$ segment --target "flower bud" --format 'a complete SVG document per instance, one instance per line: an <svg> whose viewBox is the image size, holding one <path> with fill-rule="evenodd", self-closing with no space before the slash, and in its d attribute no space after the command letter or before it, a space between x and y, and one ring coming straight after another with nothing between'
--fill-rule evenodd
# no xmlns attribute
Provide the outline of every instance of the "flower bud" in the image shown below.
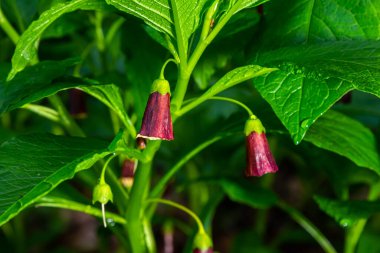
<svg viewBox="0 0 380 253"><path fill-rule="evenodd" d="M128 189L132 187L134 179L134 175L137 165L137 160L127 159L125 159L122 166L121 179L122 184Z"/></svg>
<svg viewBox="0 0 380 253"><path fill-rule="evenodd" d="M170 111L170 89L169 82L164 79L156 79L153 83L152 87L152 91L149 97L145 110L142 123L141 129L137 137L138 139L139 137L156 140L160 139L165 140L173 140L174 138L172 125L172 121Z"/></svg>
<svg viewBox="0 0 380 253"><path fill-rule="evenodd" d="M252 116L247 120L244 131L246 136L247 161L246 174L248 176L261 176L268 173L275 173L278 169L277 165L274 159L269 146L265 133L265 129L260 120L256 116Z"/></svg>
<svg viewBox="0 0 380 253"><path fill-rule="evenodd" d="M193 246L193 253L213 253L213 246L212 241L208 235L204 232L198 232L194 239Z"/></svg>
<svg viewBox="0 0 380 253"><path fill-rule="evenodd" d="M110 187L107 183L99 183L99 184L95 186L93 193L93 204L97 202L97 201L104 205L109 201L113 202L113 196L112 191Z"/></svg>

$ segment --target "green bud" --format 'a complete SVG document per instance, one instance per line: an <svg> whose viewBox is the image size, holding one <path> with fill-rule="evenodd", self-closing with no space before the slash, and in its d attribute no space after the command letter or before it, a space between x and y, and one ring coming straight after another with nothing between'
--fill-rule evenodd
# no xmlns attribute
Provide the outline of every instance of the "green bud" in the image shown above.
<svg viewBox="0 0 380 253"><path fill-rule="evenodd" d="M198 232L195 237L194 240L193 245L193 249L198 249L202 251L204 251L212 248L213 246L212 240L210 238L205 232Z"/></svg>
<svg viewBox="0 0 380 253"><path fill-rule="evenodd" d="M113 202L113 196L112 191L110 187L107 183L99 183L99 184L95 186L93 193L93 204L98 201L102 204L106 204L109 201Z"/></svg>
<svg viewBox="0 0 380 253"><path fill-rule="evenodd" d="M260 120L254 115L251 115L249 119L246 122L244 132L246 136L250 135L252 132L260 134L263 133L265 133L265 129L262 124Z"/></svg>
<svg viewBox="0 0 380 253"><path fill-rule="evenodd" d="M153 83L151 89L151 93L156 92L161 93L159 94L164 95L168 93L171 94L170 91L170 87L169 82L165 79L155 79Z"/></svg>

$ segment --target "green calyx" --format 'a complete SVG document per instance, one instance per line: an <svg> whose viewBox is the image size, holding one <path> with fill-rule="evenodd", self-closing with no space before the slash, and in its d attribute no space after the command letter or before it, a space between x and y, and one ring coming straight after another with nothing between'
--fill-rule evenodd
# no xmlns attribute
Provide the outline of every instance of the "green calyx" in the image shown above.
<svg viewBox="0 0 380 253"><path fill-rule="evenodd" d="M113 195L112 191L110 187L107 183L103 182L102 182L95 186L93 193L93 204L98 201L102 204L106 204L109 201L113 202Z"/></svg>
<svg viewBox="0 0 380 253"><path fill-rule="evenodd" d="M265 133L265 129L261 122L255 115L251 115L249 119L247 120L245 125L244 132L246 136L250 135L252 132L260 134L263 133Z"/></svg>
<svg viewBox="0 0 380 253"><path fill-rule="evenodd" d="M193 246L194 249L198 248L198 249L202 250L206 250L213 247L213 245L212 241L208 235L203 231L199 231L196 235L194 239Z"/></svg>
<svg viewBox="0 0 380 253"><path fill-rule="evenodd" d="M155 80L154 81L151 88L151 93L157 92L161 94L162 95L169 94L167 93L171 94L170 91L170 87L169 82L165 79L160 78Z"/></svg>

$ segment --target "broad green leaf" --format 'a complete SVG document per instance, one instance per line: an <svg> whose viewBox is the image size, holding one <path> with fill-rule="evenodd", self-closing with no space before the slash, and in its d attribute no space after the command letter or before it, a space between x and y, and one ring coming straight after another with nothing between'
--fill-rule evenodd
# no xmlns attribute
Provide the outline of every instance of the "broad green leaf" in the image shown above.
<svg viewBox="0 0 380 253"><path fill-rule="evenodd" d="M232 0L234 1L230 1L234 4L238 4L239 6L237 10L235 13L239 12L239 11L244 9L247 8L251 8L259 5L269 1L270 0Z"/></svg>
<svg viewBox="0 0 380 253"><path fill-rule="evenodd" d="M8 80L12 79L16 74L22 70L36 57L37 53L38 44L42 34L48 26L52 23L62 15L66 13L74 11L79 9L84 10L89 10L106 9L107 6L103 0L74 0L63 3L59 3L55 5L50 9L46 11L40 16L38 20L34 21L28 28L21 36L16 46L14 54L12 58L12 69L8 76Z"/></svg>
<svg viewBox="0 0 380 253"><path fill-rule="evenodd" d="M265 5L266 17L266 27L263 29L264 33L259 37L263 38L262 43L262 47L267 48L276 48L282 46L287 46L296 44L315 43L324 41L347 40L376 40L380 39L380 0L300 0L286 1L274 0Z"/></svg>
<svg viewBox="0 0 380 253"><path fill-rule="evenodd" d="M117 114L124 124L132 136L132 138L135 138L137 134L133 124L127 114L125 108L121 95L119 87L113 84L109 84L105 85L100 85L85 87L80 87L83 91L93 96L104 103L106 105Z"/></svg>
<svg viewBox="0 0 380 253"><path fill-rule="evenodd" d="M107 3L113 5L118 9L122 11L133 15L145 21L149 25L157 30L165 33L173 37L175 33L174 30L171 9L169 2L169 0L144 0L146 1L138 0L106 0Z"/></svg>
<svg viewBox="0 0 380 253"><path fill-rule="evenodd" d="M376 41L370 42L360 42L350 41L346 42L326 43L318 45L290 47L257 54L254 63L264 66L276 67L280 70L255 79L254 84L264 99L268 101L276 114L290 133L297 144L301 141L309 127L338 100L348 91L355 89L374 94L380 97L380 43Z"/></svg>
<svg viewBox="0 0 380 253"><path fill-rule="evenodd" d="M86 138L67 137L44 134L32 134L34 135L19 136L3 143L0 147L0 173L1 177L0 190L0 225L5 223L39 198L45 195L63 181L74 177L76 172L89 168L98 160L112 152L107 149L107 143L103 141Z"/></svg>
<svg viewBox="0 0 380 253"><path fill-rule="evenodd" d="M200 15L207 0L170 0L171 5L173 13L172 14L175 27L177 44L178 46L179 55L181 56L181 44L183 45L184 55L187 55L188 45L189 38L199 25L201 19Z"/></svg>
<svg viewBox="0 0 380 253"><path fill-rule="evenodd" d="M57 91L73 87L73 83L63 83L52 85L52 80L64 75L68 68L72 66L78 62L78 59L70 59L62 61L47 61L41 62L33 66L27 68L23 71L17 74L12 80L8 82L0 80L0 115L5 112L18 108L26 104L56 93Z"/></svg>
<svg viewBox="0 0 380 253"><path fill-rule="evenodd" d="M225 192L229 197L232 200L239 203L245 204L254 208L267 208L275 205L278 200L276 195L272 192L263 188L259 188L248 182L244 181L239 182L228 180L222 180L219 182Z"/></svg>
<svg viewBox="0 0 380 253"><path fill-rule="evenodd" d="M373 133L359 122L346 116L343 114L330 110L317 120L315 124L311 127L305 137L305 140L308 141L321 148L332 151L346 157L359 166L371 169L380 174L380 160L376 145L376 141Z"/></svg>
<svg viewBox="0 0 380 253"><path fill-rule="evenodd" d="M194 101L183 107L176 115L181 115L187 112L217 94L238 84L258 76L265 75L274 71L278 69L274 68L267 68L256 65L249 65L237 68L231 71L226 74L220 79L203 94L198 98Z"/></svg>
<svg viewBox="0 0 380 253"><path fill-rule="evenodd" d="M315 196L314 199L318 204L320 209L322 210L332 217L339 223L344 227L351 226L361 219L367 219L372 215L376 213L380 212L380 201L344 201L334 200L318 196Z"/></svg>

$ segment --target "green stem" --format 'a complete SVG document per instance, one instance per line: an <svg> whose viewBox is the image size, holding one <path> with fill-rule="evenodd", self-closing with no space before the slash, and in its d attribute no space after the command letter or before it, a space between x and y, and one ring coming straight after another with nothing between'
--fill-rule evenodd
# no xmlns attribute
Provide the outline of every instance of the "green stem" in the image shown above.
<svg viewBox="0 0 380 253"><path fill-rule="evenodd" d="M164 74L165 69L168 63L172 62L176 64L177 64L177 61L176 60L171 58L171 59L166 60L161 69L160 75L160 79L165 79Z"/></svg>
<svg viewBox="0 0 380 253"><path fill-rule="evenodd" d="M171 179L182 167L185 164L192 158L204 149L214 143L226 136L217 136L213 138L204 142L187 154L182 158L171 168L165 174L156 185L151 192L150 197L155 198L159 197L160 196L167 185L167 184Z"/></svg>
<svg viewBox="0 0 380 253"><path fill-rule="evenodd" d="M215 27L209 35L204 39L199 42L189 60L187 70L191 73L196 65L198 61L207 47L214 39L229 20L238 9L244 0L239 0L219 21Z"/></svg>
<svg viewBox="0 0 380 253"><path fill-rule="evenodd" d="M76 211L82 212L93 216L101 218L102 216L102 211L90 205L87 205L83 204L73 201L61 198L55 197L44 197L38 201L36 205L36 207L49 207L66 209ZM108 212L106 212L106 216L111 219L115 222L121 224L127 224L126 220L122 217L116 214Z"/></svg>
<svg viewBox="0 0 380 253"><path fill-rule="evenodd" d="M56 95L53 95L49 97L48 98L50 102L55 108L58 112L60 116L60 121L62 124L72 136L86 137L84 133L71 116L66 109L60 98Z"/></svg>
<svg viewBox="0 0 380 253"><path fill-rule="evenodd" d="M22 107L22 108L26 109L38 115L48 119L54 122L60 122L60 120L59 115L57 111L48 107L34 104L27 104Z"/></svg>
<svg viewBox="0 0 380 253"><path fill-rule="evenodd" d="M143 213L142 205L148 188L148 184L150 179L151 167L152 166L151 162L144 163L140 161L140 165L136 172L133 185L131 191L126 216L129 221L127 228L128 233L130 240L132 248L132 252L137 253L143 253L147 251L146 244L144 236L143 224L142 223L143 218L142 211Z"/></svg>
<svg viewBox="0 0 380 253"><path fill-rule="evenodd" d="M101 172L99 183L101 184L105 184L105 173L109 163L112 159L116 157L115 153L114 155L113 153L104 164Z"/></svg>
<svg viewBox="0 0 380 253"><path fill-rule="evenodd" d="M207 12L204 20L200 38L201 42L202 41L206 40L207 37L211 28L211 23L217 9L218 8L219 0L216 0L209 8Z"/></svg>
<svg viewBox="0 0 380 253"><path fill-rule="evenodd" d="M345 241L344 253L354 253L358 242L362 233L367 222L367 219L361 219L355 224L351 227L347 229ZM377 199L379 195L380 191L380 182L376 184L371 186L369 192L368 196L368 200L372 201Z"/></svg>
<svg viewBox="0 0 380 253"><path fill-rule="evenodd" d="M171 109L173 113L174 113L180 109L186 93L188 84L189 82L191 73L189 73L180 63L179 70L179 77L176 84L176 87L173 94L171 102Z"/></svg>
<svg viewBox="0 0 380 253"><path fill-rule="evenodd" d="M246 110L249 115L249 116L253 116L254 115L250 109L244 104L239 101L238 101L234 99L223 97L219 97L215 96L215 97L208 98L208 100L217 100L230 102L235 104L241 107Z"/></svg>
<svg viewBox="0 0 380 253"><path fill-rule="evenodd" d="M0 7L0 26L12 41L15 44L17 44L18 41L20 36L19 35L9 22L2 11L1 6Z"/></svg>
<svg viewBox="0 0 380 253"><path fill-rule="evenodd" d="M168 200L156 198L151 198L153 199L148 199L147 198L146 203L151 203L149 202L155 203L159 203L168 205L176 208L181 210L185 212L194 219L194 220L197 224L199 231L199 233L203 233L206 234L203 224L200 219L196 214L186 207L175 202Z"/></svg>
<svg viewBox="0 0 380 253"><path fill-rule="evenodd" d="M100 12L96 12L95 15L94 24L95 22L95 27L96 41L97 47L100 52L103 52L105 48L105 40L102 27L103 15L104 14Z"/></svg>
<svg viewBox="0 0 380 253"><path fill-rule="evenodd" d="M302 227L315 239L324 250L327 253L337 253L333 246L332 246L330 242L313 223L304 216L297 210L295 209L283 202L281 202L276 205L281 209L286 212Z"/></svg>

